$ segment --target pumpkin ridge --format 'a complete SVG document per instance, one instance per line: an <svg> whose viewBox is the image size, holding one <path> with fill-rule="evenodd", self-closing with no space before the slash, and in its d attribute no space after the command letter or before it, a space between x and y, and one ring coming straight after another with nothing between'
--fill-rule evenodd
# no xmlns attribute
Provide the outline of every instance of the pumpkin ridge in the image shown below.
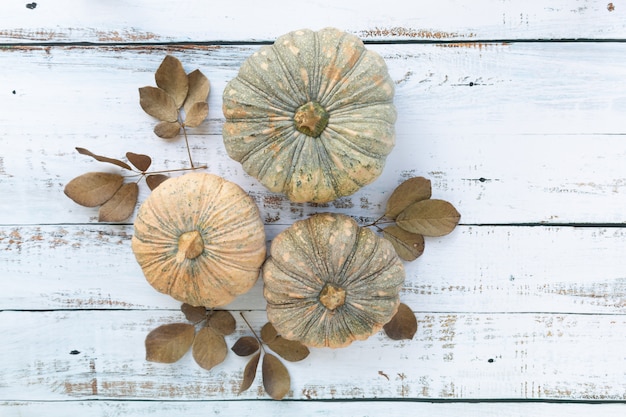
<svg viewBox="0 0 626 417"><path fill-rule="evenodd" d="M284 101L281 97L279 97L275 94L271 94L260 88L256 86L252 83L244 78L238 78L238 81L246 88L254 93L254 94L263 99L270 104L276 107L276 110L284 111L287 115L290 114L292 109L297 105L296 99L291 102ZM292 99L294 97L288 97Z"/></svg>
<svg viewBox="0 0 626 417"><path fill-rule="evenodd" d="M331 126L330 123L327 128L336 134L331 136L328 132L331 140L340 142L352 150L360 153L373 159L378 159L382 156L386 156L388 154L382 154L374 152L369 148L359 146L355 142L348 139L346 134L341 132L341 129L337 129L335 124Z"/></svg>
<svg viewBox="0 0 626 417"><path fill-rule="evenodd" d="M243 164L248 162L253 157L262 151L275 146L280 146L284 153L286 148L290 153L291 159L296 151L293 147L299 142L299 138L292 135L294 134L295 128L291 122L289 126L281 127L281 130L285 129L284 140L282 134L278 140L275 136L269 141L259 140L259 145L244 156L240 162ZM267 174L267 170L274 166L278 161L274 158L265 158L261 167L256 170L257 176L261 182L265 184L264 178ZM282 184L277 186L281 189L283 188L285 180ZM291 170L284 176L287 177L291 175ZM269 188L273 191L276 191L273 186ZM249 169L245 169L248 173Z"/></svg>
<svg viewBox="0 0 626 417"><path fill-rule="evenodd" d="M286 79L290 87L289 91L293 94L292 99L293 97L298 104L291 110L293 111L302 104L313 99L310 96L308 91L303 91L300 87L298 82L293 75L288 69L288 66L285 59L281 54L282 52L282 48L276 48L274 43L272 48L276 57L277 57L277 61L283 75L283 78Z"/></svg>

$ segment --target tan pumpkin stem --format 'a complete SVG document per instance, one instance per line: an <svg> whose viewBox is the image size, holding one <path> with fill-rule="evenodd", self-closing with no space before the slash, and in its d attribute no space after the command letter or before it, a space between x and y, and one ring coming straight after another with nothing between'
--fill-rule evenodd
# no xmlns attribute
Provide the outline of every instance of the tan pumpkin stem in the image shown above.
<svg viewBox="0 0 626 417"><path fill-rule="evenodd" d="M184 233L179 237L178 242L178 247L177 260L181 262L184 258L189 259L193 259L199 256L204 250L204 243L201 234L196 230Z"/></svg>
<svg viewBox="0 0 626 417"><path fill-rule="evenodd" d="M346 292L343 288L337 287L329 283L327 283L324 287L320 293L319 297L319 301L328 309L333 310L341 306L345 303Z"/></svg>
<svg viewBox="0 0 626 417"><path fill-rule="evenodd" d="M328 124L329 118L328 112L317 102L308 102L297 109L294 115L294 122L296 129L300 132L312 137L319 137Z"/></svg>

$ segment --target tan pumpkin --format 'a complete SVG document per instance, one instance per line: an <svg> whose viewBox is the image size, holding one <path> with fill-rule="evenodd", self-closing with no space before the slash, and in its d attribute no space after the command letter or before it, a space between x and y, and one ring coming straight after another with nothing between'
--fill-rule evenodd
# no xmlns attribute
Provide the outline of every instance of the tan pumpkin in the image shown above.
<svg viewBox="0 0 626 417"><path fill-rule="evenodd" d="M223 136L225 147L230 157L242 163L244 170L274 192L285 193L290 200L296 202L328 202L354 193L361 187L374 181L382 172L386 158L394 146L396 111L393 102L394 86L384 61L376 52L367 49L358 37L333 28L328 28L318 31L298 30L279 37L273 44L262 47L243 63L237 76L227 84L223 94L223 111L226 121L223 127Z"/></svg>
<svg viewBox="0 0 626 417"><path fill-rule="evenodd" d="M189 173L165 181L155 189L139 208L134 225L134 235L132 239L132 250L148 282L157 290L183 302L196 306L215 307L227 304L235 297L249 290L255 283L266 255L266 244L264 226L254 200L236 184L218 176L206 173Z"/></svg>
<svg viewBox="0 0 626 417"><path fill-rule="evenodd" d="M403 265L389 241L374 234L370 229L361 227L351 218L343 214L318 214L297 222L276 236L271 245L271 255L263 265L264 295L267 301L267 314L269 320L283 337L299 341L307 346L336 348L349 345L352 341L365 339L380 330L395 314L399 305L399 291L404 282L405 274Z"/></svg>

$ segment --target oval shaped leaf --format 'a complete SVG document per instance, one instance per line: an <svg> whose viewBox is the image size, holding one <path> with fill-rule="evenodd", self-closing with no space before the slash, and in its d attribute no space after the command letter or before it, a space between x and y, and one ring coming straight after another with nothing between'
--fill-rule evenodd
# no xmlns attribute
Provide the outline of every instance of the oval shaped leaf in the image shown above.
<svg viewBox="0 0 626 417"><path fill-rule="evenodd" d="M230 312L223 310L217 310L209 317L207 325L215 330L219 333L223 335L228 335L232 334L235 330L236 326L236 321Z"/></svg>
<svg viewBox="0 0 626 417"><path fill-rule="evenodd" d="M173 138L177 136L179 132L181 127L178 122L168 122L162 121L157 124L154 129L154 133L159 137L165 139L169 139Z"/></svg>
<svg viewBox="0 0 626 417"><path fill-rule="evenodd" d="M156 118L159 120L169 122L176 122L178 117L178 110L172 97L160 88L148 86L146 87L139 88L140 98L140 105L145 112L151 116Z"/></svg>
<svg viewBox="0 0 626 417"><path fill-rule="evenodd" d="M161 184L161 183L170 178L169 176L162 174L151 174L153 175L148 175L146 178L146 182L151 191L152 190L153 190Z"/></svg>
<svg viewBox="0 0 626 417"><path fill-rule="evenodd" d="M192 105L198 102L205 102L208 97L210 89L210 83L206 76L200 71L197 69L188 74L188 82L189 86L187 96L183 108L187 114Z"/></svg>
<svg viewBox="0 0 626 417"><path fill-rule="evenodd" d="M196 102L190 107L189 112L186 113L185 118L184 124L189 127L196 127L200 125L205 119L208 115L208 102Z"/></svg>
<svg viewBox="0 0 626 417"><path fill-rule="evenodd" d="M397 225L403 229L413 233L436 237L445 235L451 232L456 226L460 219L460 214L451 203L443 200L431 199L413 203L397 216L396 221Z"/></svg>
<svg viewBox="0 0 626 417"><path fill-rule="evenodd" d="M131 152L127 152L126 155L127 159L138 169L143 172L147 170L150 166L152 161L148 155L138 154Z"/></svg>
<svg viewBox="0 0 626 417"><path fill-rule="evenodd" d="M252 384L256 376L259 360L262 352L259 352L251 358L248 362L244 370L243 379L239 390L239 394L247 390Z"/></svg>
<svg viewBox="0 0 626 417"><path fill-rule="evenodd" d="M193 342L192 349L193 357L197 364L203 368L209 370L223 362L226 357L228 349L224 337L211 328L207 327L204 327L199 330Z"/></svg>
<svg viewBox="0 0 626 417"><path fill-rule="evenodd" d="M310 351L306 346L299 342L285 339L281 336L277 336L268 346L276 353L286 360L293 362L299 361L305 359L309 355Z"/></svg>
<svg viewBox="0 0 626 417"><path fill-rule="evenodd" d="M166 363L173 363L182 358L192 345L194 339L195 331L194 326L184 323L174 323L162 325L151 331L147 336L145 340L146 356L146 360L153 362Z"/></svg>
<svg viewBox="0 0 626 417"><path fill-rule="evenodd" d="M201 306L193 306L184 302L181 306L181 310L185 316L187 320L193 323L197 323L205 319L207 314L206 308Z"/></svg>
<svg viewBox="0 0 626 417"><path fill-rule="evenodd" d="M422 235L409 232L396 225L392 225L383 229L383 237L390 241L399 257L406 261L413 261L424 253L425 244L424 238Z"/></svg>
<svg viewBox="0 0 626 417"><path fill-rule="evenodd" d="M139 189L137 183L126 183L113 195L114 196L101 206L99 210L99 222L120 222L130 217L134 210L138 199Z"/></svg>
<svg viewBox="0 0 626 417"><path fill-rule="evenodd" d="M84 148L77 147L75 148L80 154L89 156L95 159L100 162L110 163L118 166L128 170L133 170L130 166L124 162L120 160L99 155L97 155L88 150Z"/></svg>
<svg viewBox="0 0 626 417"><path fill-rule="evenodd" d="M392 193L387 203L385 214L385 217L393 219L410 205L418 201L426 200L431 198L432 192L431 181L423 177L414 177L406 180L397 187Z"/></svg>
<svg viewBox="0 0 626 417"><path fill-rule="evenodd" d="M401 303L396 314L392 317L391 321L384 325L383 328L388 337L394 340L412 339L416 332L418 327L417 320L412 310L405 304Z"/></svg>
<svg viewBox="0 0 626 417"><path fill-rule="evenodd" d="M79 176L71 180L64 188L64 193L77 204L88 207L93 207L101 205L113 197L114 194L119 190L123 183L124 179L121 175L101 172L91 172Z"/></svg>
<svg viewBox="0 0 626 417"><path fill-rule="evenodd" d="M173 98L177 109L181 107L188 93L188 79L181 63L178 59L170 55L166 55L155 74L155 78L156 84Z"/></svg>
<svg viewBox="0 0 626 417"><path fill-rule="evenodd" d="M278 335L278 334L272 323L268 322L262 327L261 332L261 338L263 342L269 345Z"/></svg>
<svg viewBox="0 0 626 417"><path fill-rule="evenodd" d="M290 376L286 368L278 358L271 354L267 353L263 356L262 369L262 376L264 389L273 399L278 400L282 399L290 391Z"/></svg>
<svg viewBox="0 0 626 417"><path fill-rule="evenodd" d="M239 338L231 348L232 351L239 356L248 356L255 352L259 350L260 346L259 342L255 337L249 336L244 336Z"/></svg>

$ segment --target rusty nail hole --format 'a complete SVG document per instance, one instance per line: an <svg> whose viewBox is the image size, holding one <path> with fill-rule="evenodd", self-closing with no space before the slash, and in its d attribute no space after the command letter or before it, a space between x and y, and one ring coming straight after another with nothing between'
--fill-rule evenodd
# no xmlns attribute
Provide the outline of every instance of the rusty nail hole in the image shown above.
<svg viewBox="0 0 626 417"><path fill-rule="evenodd" d="M16 90L13 90L12 93L13 94L15 95L16 94Z"/></svg>
<svg viewBox="0 0 626 417"><path fill-rule="evenodd" d="M80 354L80 351L76 350L72 350L71 352L70 350L70 355L76 355Z"/></svg>
<svg viewBox="0 0 626 417"><path fill-rule="evenodd" d="M469 85L471 87L475 85L474 82L470 82Z"/></svg>
<svg viewBox="0 0 626 417"><path fill-rule="evenodd" d="M31 2L33 3L28 3L26 4L26 8L33 10L34 9L37 7L37 3L35 2Z"/></svg>
<svg viewBox="0 0 626 417"><path fill-rule="evenodd" d="M493 363L494 361L493 357L492 359L491 357L489 360L488 358L488 363Z"/></svg>

